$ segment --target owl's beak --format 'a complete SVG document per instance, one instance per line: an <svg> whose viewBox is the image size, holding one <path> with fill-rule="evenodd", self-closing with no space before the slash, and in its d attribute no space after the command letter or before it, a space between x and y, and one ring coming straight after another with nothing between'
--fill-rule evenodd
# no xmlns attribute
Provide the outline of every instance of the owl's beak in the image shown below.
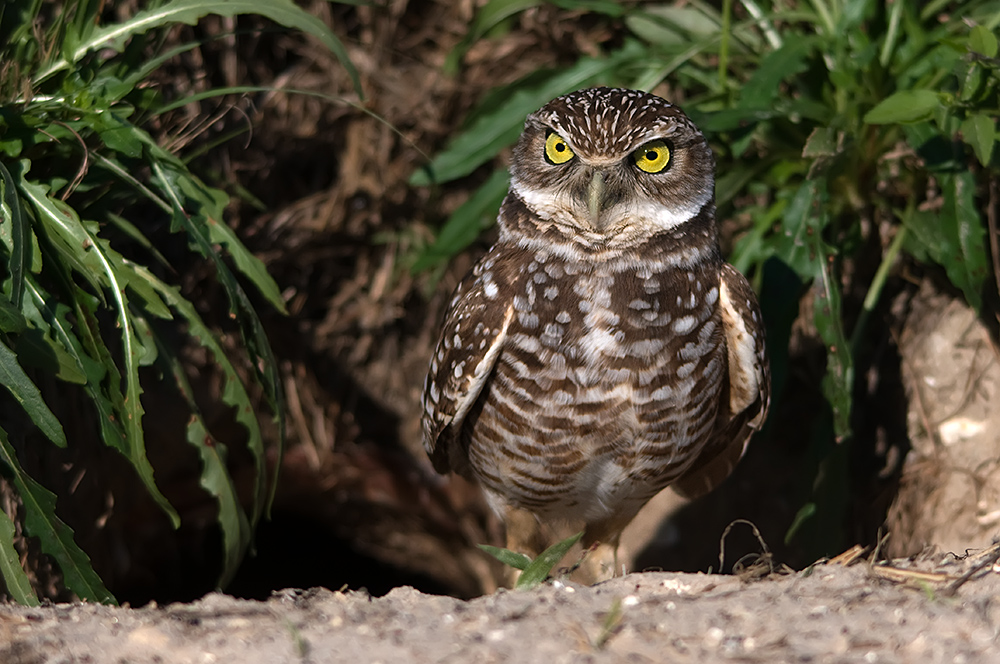
<svg viewBox="0 0 1000 664"><path fill-rule="evenodd" d="M604 196L606 188L604 176L601 171L595 170L589 183L587 193L587 201L588 209L591 225L596 229L601 229L601 224L600 219L604 201Z"/></svg>

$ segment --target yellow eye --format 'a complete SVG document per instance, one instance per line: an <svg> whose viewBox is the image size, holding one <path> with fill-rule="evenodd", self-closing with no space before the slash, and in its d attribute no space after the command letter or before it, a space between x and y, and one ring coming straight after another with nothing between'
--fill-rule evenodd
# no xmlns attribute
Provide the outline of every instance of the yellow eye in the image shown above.
<svg viewBox="0 0 1000 664"><path fill-rule="evenodd" d="M545 149L545 156L548 162L558 165L568 162L575 155L568 144L556 133L550 132L546 138Z"/></svg>
<svg viewBox="0 0 1000 664"><path fill-rule="evenodd" d="M664 140L654 140L644 145L632 154L638 168L643 171L649 173L658 173L664 171L671 159L671 153L670 148Z"/></svg>

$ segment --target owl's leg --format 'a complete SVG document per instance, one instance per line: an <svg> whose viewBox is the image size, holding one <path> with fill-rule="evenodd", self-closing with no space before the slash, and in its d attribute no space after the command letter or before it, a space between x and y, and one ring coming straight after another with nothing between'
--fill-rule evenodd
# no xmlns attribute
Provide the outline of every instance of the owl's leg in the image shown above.
<svg viewBox="0 0 1000 664"><path fill-rule="evenodd" d="M587 554L574 578L583 583L591 584L618 576L622 576L627 572L623 559L620 563L619 550L621 531L630 519L616 519L587 524L582 542Z"/></svg>
<svg viewBox="0 0 1000 664"><path fill-rule="evenodd" d="M535 515L529 511L508 505L504 510L503 519L506 526L506 549L524 554L534 559L545 549L547 543L540 523ZM513 587L520 575L521 571L514 568L507 568L505 582L508 587Z"/></svg>
<svg viewBox="0 0 1000 664"><path fill-rule="evenodd" d="M618 546L617 537L612 541L596 541L584 547L585 555L579 566L571 578L580 583L591 585L624 574L624 567L619 567Z"/></svg>

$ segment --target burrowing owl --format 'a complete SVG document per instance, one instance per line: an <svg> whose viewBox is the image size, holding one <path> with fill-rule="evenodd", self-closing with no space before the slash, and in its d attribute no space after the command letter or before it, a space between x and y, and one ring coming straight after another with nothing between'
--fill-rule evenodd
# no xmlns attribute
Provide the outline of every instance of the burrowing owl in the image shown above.
<svg viewBox="0 0 1000 664"><path fill-rule="evenodd" d="M601 543L616 550L621 531L652 496L669 485L689 496L704 494L728 476L767 413L770 386L762 323L755 295L742 274L721 259L715 219L713 154L702 134L681 110L659 97L633 90L596 88L561 96L529 116L513 154L510 189L499 212L499 239L456 289L424 384L424 447L438 472L454 471L480 483L492 507L507 523L509 548L538 553L535 537L522 531L526 521L561 521L585 525L584 546Z"/></svg>

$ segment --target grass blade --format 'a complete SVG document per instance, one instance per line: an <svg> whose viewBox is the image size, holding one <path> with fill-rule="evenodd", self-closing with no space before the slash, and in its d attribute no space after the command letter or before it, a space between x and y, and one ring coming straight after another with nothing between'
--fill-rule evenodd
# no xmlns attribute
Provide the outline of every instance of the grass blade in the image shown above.
<svg viewBox="0 0 1000 664"><path fill-rule="evenodd" d="M23 471L9 442L6 432L0 428L0 461L7 469L25 508L25 528L28 534L38 538L43 551L54 559L59 566L67 588L83 600L109 604L117 603L93 569L88 556L73 540L73 531L56 516L56 496L35 481Z"/></svg>
<svg viewBox="0 0 1000 664"><path fill-rule="evenodd" d="M548 76L533 86L517 86L507 100L488 112L481 113L467 129L456 136L443 151L433 158L429 164L414 173L410 179L410 185L426 186L432 183L443 183L465 176L494 157L500 150L516 141L522 129L525 117L553 98L590 84L607 75L627 60L635 58L642 50L631 43L608 57L583 58L569 68Z"/></svg>
<svg viewBox="0 0 1000 664"><path fill-rule="evenodd" d="M526 567L518 579L515 588L520 589L530 589L544 582L548 577L551 570L569 551L582 537L582 531L549 547Z"/></svg>
<svg viewBox="0 0 1000 664"><path fill-rule="evenodd" d="M530 565L531 559L524 554L503 548L483 544L479 544L478 547L495 558L502 563L519 570L524 570Z"/></svg>
<svg viewBox="0 0 1000 664"><path fill-rule="evenodd" d="M137 12L132 18L121 23L99 27L68 52L34 76L33 81L35 85L76 63L88 53L100 49L110 49L120 53L131 38L154 29L178 23L194 25L205 16L211 14L227 17L245 14L262 15L283 26L303 31L315 37L338 58L351 77L355 89L361 96L361 87L359 77L342 43L330 29L318 18L306 12L289 0L269 0L263 3L256 0L172 0L159 6Z"/></svg>
<svg viewBox="0 0 1000 664"><path fill-rule="evenodd" d="M509 175L506 169L497 169L487 180L469 199L455 210L443 226L434 243L419 255L412 268L414 272L418 272L448 260L474 242L482 230L494 223L501 203L505 196L509 185Z"/></svg>

